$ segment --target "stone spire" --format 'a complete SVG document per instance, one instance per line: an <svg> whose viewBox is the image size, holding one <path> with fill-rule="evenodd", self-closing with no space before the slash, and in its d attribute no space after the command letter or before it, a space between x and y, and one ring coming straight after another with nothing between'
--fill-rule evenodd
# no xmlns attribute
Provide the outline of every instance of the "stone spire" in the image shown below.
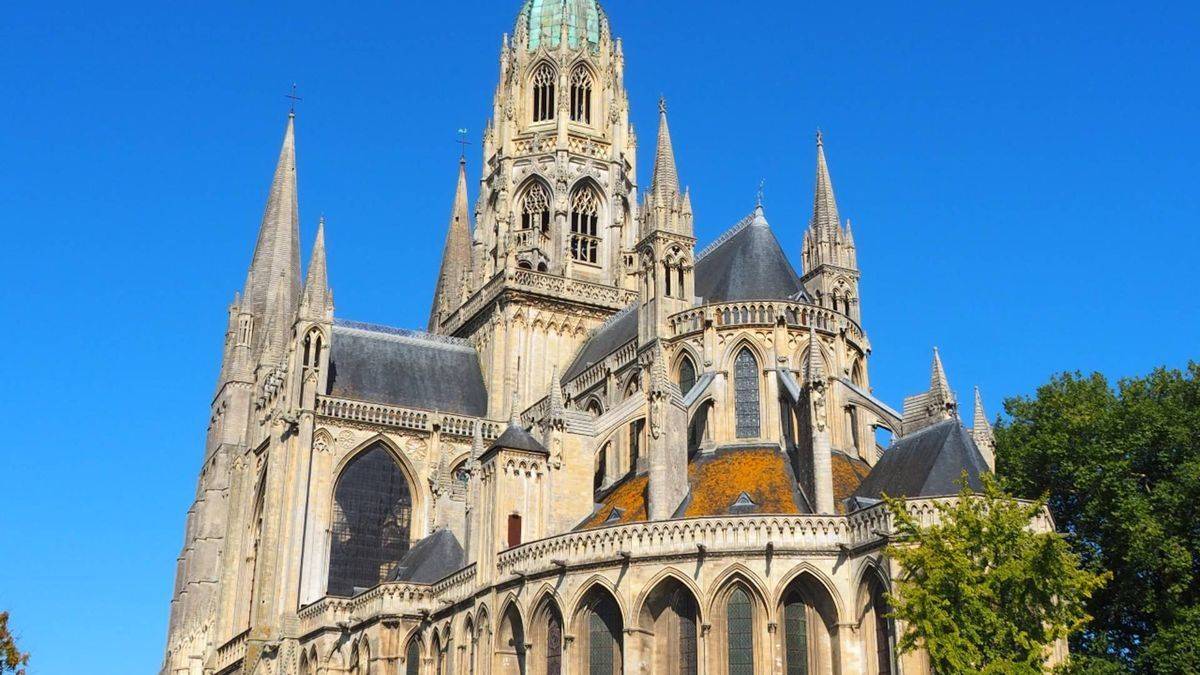
<svg viewBox="0 0 1200 675"><path fill-rule="evenodd" d="M958 405L945 373L939 351L935 347L933 357L931 371L930 389L924 393L905 398L904 402L901 435L907 435L943 421L958 418Z"/></svg>
<svg viewBox="0 0 1200 675"><path fill-rule="evenodd" d="M288 119L285 134L270 190L243 295L243 311L254 316L256 326L266 326L266 331L255 330L254 345L260 350L270 350L282 353L286 339L286 328L290 327L300 296L300 264L298 198L296 182L295 113L290 113Z"/></svg>
<svg viewBox="0 0 1200 675"><path fill-rule="evenodd" d="M457 185L445 243L439 276L431 308L429 327L430 332L438 332L440 322L439 315L443 312L450 312L457 308L457 304L461 296L463 280L471 268L472 251L465 157L460 159Z"/></svg>
<svg viewBox="0 0 1200 675"><path fill-rule="evenodd" d="M333 295L328 283L325 240L325 219L323 215L320 220L307 271L300 308L300 313L302 317L314 320L328 321L332 319L333 309Z"/></svg>
<svg viewBox="0 0 1200 675"><path fill-rule="evenodd" d="M659 127L654 171L651 188L656 198L664 202L680 192L680 188L667 114L667 106L665 98L660 98L659 105Z"/></svg>
<svg viewBox="0 0 1200 675"><path fill-rule="evenodd" d="M975 386L975 393L973 424L971 431L972 437L988 464L991 470L995 472L995 439L993 430L985 411L980 389Z"/></svg>
<svg viewBox="0 0 1200 675"><path fill-rule="evenodd" d="M823 135L818 130L817 137L817 166L814 196L814 205L811 226L813 234L823 238L832 238L840 233L840 223L837 205L826 159L823 144Z"/></svg>

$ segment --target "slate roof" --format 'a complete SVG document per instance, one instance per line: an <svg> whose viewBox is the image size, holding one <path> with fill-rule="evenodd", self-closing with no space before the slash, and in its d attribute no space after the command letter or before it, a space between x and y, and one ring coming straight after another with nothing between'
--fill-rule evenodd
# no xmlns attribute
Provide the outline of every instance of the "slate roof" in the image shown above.
<svg viewBox="0 0 1200 675"><path fill-rule="evenodd" d="M483 455L485 457L494 451L502 448L549 455L549 451L520 425L511 421L506 430L497 438Z"/></svg>
<svg viewBox="0 0 1200 675"><path fill-rule="evenodd" d="M985 460L968 433L961 425L958 419L949 419L900 439L887 450L853 494L854 499L878 500L885 494L891 497L931 497L957 495L961 488L960 483L963 472L967 472L969 487L982 490L980 475L989 470Z"/></svg>
<svg viewBox="0 0 1200 675"><path fill-rule="evenodd" d="M388 580L424 584L434 584L464 567L465 559L464 550L450 529L440 529L412 545Z"/></svg>
<svg viewBox="0 0 1200 675"><path fill-rule="evenodd" d="M638 314L634 303L609 319L605 324L601 325L588 340L564 374L562 381L567 382L581 375L589 368L637 337L638 331Z"/></svg>
<svg viewBox="0 0 1200 675"><path fill-rule="evenodd" d="M334 325L328 395L342 398L470 416L486 415L488 399L477 352L467 342L409 331L349 322L339 321Z"/></svg>
<svg viewBox="0 0 1200 675"><path fill-rule="evenodd" d="M695 293L706 303L746 300L787 300L805 293L798 276L760 210L756 210L755 214L742 221L701 254L695 266Z"/></svg>

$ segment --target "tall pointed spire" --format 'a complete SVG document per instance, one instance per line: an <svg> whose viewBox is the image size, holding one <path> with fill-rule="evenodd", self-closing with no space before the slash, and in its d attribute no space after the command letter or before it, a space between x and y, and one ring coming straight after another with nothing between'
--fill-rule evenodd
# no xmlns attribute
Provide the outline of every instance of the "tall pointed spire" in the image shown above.
<svg viewBox="0 0 1200 675"><path fill-rule="evenodd" d="M985 411L981 394L979 387L975 387L975 396L973 422L971 433L973 439L993 472L995 471L995 438L993 430Z"/></svg>
<svg viewBox="0 0 1200 675"><path fill-rule="evenodd" d="M332 292L328 285L328 278L325 241L325 219L322 215L319 223L306 276L300 308L301 315L311 319L322 320L328 320L332 318L333 306Z"/></svg>
<svg viewBox="0 0 1200 675"><path fill-rule="evenodd" d="M824 151L822 133L817 131L817 168L814 195L814 206L811 227L819 238L832 237L839 232L840 226L838 210L832 183Z"/></svg>
<svg viewBox="0 0 1200 675"><path fill-rule="evenodd" d="M660 98L659 105L660 118L654 172L651 187L656 197L666 204L668 199L680 192L679 181L669 127L667 113L667 106L665 98Z"/></svg>
<svg viewBox="0 0 1200 675"><path fill-rule="evenodd" d="M440 272L429 319L429 330L436 333L440 323L439 314L444 311L453 311L461 296L462 284L466 273L471 269L472 251L466 169L466 156L460 158L457 185L451 214L448 226Z"/></svg>
<svg viewBox="0 0 1200 675"><path fill-rule="evenodd" d="M255 346L282 349L286 337L285 328L290 325L300 297L300 266L298 198L296 181L295 114L290 113L247 279L244 294L244 308L257 318L256 325L266 326L267 330L255 336Z"/></svg>
<svg viewBox="0 0 1200 675"><path fill-rule="evenodd" d="M938 348L934 347L931 371L931 393L940 395L947 400L953 400L953 395L943 365Z"/></svg>

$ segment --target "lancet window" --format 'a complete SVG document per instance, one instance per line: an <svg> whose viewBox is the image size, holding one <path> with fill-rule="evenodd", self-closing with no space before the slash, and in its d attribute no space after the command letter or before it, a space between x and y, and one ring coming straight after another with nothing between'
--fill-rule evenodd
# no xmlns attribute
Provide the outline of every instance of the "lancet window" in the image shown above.
<svg viewBox="0 0 1200 675"><path fill-rule="evenodd" d="M599 216L600 208L599 199L593 190L585 188L576 192L572 201L570 223L571 230L570 243L571 256L575 261L597 264L600 240L599 234Z"/></svg>
<svg viewBox="0 0 1200 675"><path fill-rule="evenodd" d="M553 120L555 116L556 101L555 96L556 75L552 67L547 64L543 64L536 69L532 81L532 87L533 99L532 103L533 123Z"/></svg>
<svg viewBox="0 0 1200 675"><path fill-rule="evenodd" d="M728 675L755 675L754 656L753 606L745 590L738 586L730 593L726 607L726 630Z"/></svg>
<svg viewBox="0 0 1200 675"><path fill-rule="evenodd" d="M748 348L742 348L735 360L735 400L736 434L737 438L754 438L760 436L760 386L757 360Z"/></svg>
<svg viewBox="0 0 1200 675"><path fill-rule="evenodd" d="M611 598L601 597L588 610L587 622L588 640L586 659L588 675L619 675L621 671L621 660L620 637L623 629L619 610L615 602Z"/></svg>
<svg viewBox="0 0 1200 675"><path fill-rule="evenodd" d="M809 648L808 607L799 594L794 592L788 596L784 606L785 649L786 669L787 675L809 675Z"/></svg>

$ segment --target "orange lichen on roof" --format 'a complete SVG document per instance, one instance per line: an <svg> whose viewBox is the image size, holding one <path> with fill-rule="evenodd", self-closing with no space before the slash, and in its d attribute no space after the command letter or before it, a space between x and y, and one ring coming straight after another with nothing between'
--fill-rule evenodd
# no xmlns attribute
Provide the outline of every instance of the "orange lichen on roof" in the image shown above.
<svg viewBox="0 0 1200 675"><path fill-rule="evenodd" d="M845 514L844 500L852 496L855 491L870 471L870 466L863 460L849 456L836 451L832 455L832 470L835 507L839 514Z"/></svg>
<svg viewBox="0 0 1200 675"><path fill-rule="evenodd" d="M624 481L603 498L599 509L575 529L584 529L608 525L626 524L645 521L648 517L646 498L646 492L649 478L647 474L640 474ZM608 520L615 508L621 511L620 517L610 521Z"/></svg>
<svg viewBox="0 0 1200 675"><path fill-rule="evenodd" d="M710 459L699 459L688 468L692 489L690 499L685 511L685 517L698 517L728 514L730 508L744 491L758 507L753 512L776 514L796 514L800 512L795 502L792 475L784 455L774 448L727 450Z"/></svg>

